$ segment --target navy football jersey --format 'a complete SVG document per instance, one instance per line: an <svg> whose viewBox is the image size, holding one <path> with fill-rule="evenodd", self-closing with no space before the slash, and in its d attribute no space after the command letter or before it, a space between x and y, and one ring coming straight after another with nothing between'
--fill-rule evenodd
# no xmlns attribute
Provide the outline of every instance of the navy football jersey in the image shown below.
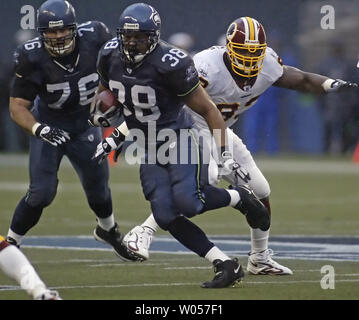
<svg viewBox="0 0 359 320"><path fill-rule="evenodd" d="M74 51L65 57L55 58L50 55L44 47L42 41L38 38L30 40L18 47L14 54L15 66L15 74L11 89L11 96L25 99L31 101L35 101L33 113L37 121L58 127L72 133L80 133L88 128L89 107L99 83L99 78L96 68L97 55L102 46L112 37L108 29L103 23L96 21L89 21L78 26L78 33L76 39Z"/></svg>
<svg viewBox="0 0 359 320"><path fill-rule="evenodd" d="M146 57L140 65L133 69L129 69L121 60L121 53L118 47L120 45L116 38L114 38L106 43L100 51L97 64L101 82L103 86L110 89L121 104L123 108L123 112L128 128L131 129L135 128L143 130L144 134L147 135L149 124L155 122L157 131L164 128L168 128L176 130L182 128L189 128L192 124L192 119L183 109L183 97L194 90L199 84L199 79L192 58L184 52L177 48L161 40L155 50Z"/></svg>

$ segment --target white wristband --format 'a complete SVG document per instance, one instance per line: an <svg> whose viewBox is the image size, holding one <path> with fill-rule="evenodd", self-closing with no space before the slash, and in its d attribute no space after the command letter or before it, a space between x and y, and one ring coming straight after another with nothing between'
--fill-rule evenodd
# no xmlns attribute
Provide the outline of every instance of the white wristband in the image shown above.
<svg viewBox="0 0 359 320"><path fill-rule="evenodd" d="M126 122L124 121L121 125L116 128L125 136L126 136L130 133L129 132Z"/></svg>
<svg viewBox="0 0 359 320"><path fill-rule="evenodd" d="M332 89L331 85L337 80L329 79L328 79L326 80L322 83L322 86L325 92L331 91L329 90Z"/></svg>
<svg viewBox="0 0 359 320"><path fill-rule="evenodd" d="M38 127L42 125L41 124L37 122L38 123L36 123L33 125L31 130L33 135L35 136L37 134L35 134Z"/></svg>

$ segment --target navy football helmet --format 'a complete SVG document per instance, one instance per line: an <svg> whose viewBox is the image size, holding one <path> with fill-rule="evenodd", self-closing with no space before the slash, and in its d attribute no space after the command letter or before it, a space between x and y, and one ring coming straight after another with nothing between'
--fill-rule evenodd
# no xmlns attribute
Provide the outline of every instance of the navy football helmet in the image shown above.
<svg viewBox="0 0 359 320"><path fill-rule="evenodd" d="M159 42L161 25L161 20L157 11L150 5L143 3L137 3L127 7L120 16L119 22L119 26L117 29L117 36L120 43L121 44L120 49L123 54L122 57L127 64L133 66L139 63L149 54L153 51Z"/></svg>
<svg viewBox="0 0 359 320"><path fill-rule="evenodd" d="M75 38L77 34L77 27L75 11L72 5L68 1L60 0L49 0L44 2L38 10L37 19L37 28L40 33L40 37L43 42L46 49L54 56L61 56L66 55L72 52L75 46ZM71 32L61 37L50 37L45 33L54 32L57 30L64 30L67 29Z"/></svg>

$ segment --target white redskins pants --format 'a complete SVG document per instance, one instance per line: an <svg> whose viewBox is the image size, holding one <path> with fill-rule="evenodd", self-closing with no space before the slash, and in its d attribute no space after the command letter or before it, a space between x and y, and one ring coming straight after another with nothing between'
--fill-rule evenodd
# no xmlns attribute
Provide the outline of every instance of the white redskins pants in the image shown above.
<svg viewBox="0 0 359 320"><path fill-rule="evenodd" d="M252 156L241 139L230 129L226 128L229 150L232 154L235 161L249 173L250 179L246 182L231 175L221 177L231 184L235 181L239 182L236 184L242 185L246 184L251 188L259 199L267 198L270 194L270 187L268 182L257 166ZM212 157L209 161L209 182L214 185L218 183L220 178L218 175L218 169L217 162L218 157L216 145L212 135L208 127L204 127L197 123L194 123L193 129L197 130L200 139L203 139L203 142L210 150Z"/></svg>

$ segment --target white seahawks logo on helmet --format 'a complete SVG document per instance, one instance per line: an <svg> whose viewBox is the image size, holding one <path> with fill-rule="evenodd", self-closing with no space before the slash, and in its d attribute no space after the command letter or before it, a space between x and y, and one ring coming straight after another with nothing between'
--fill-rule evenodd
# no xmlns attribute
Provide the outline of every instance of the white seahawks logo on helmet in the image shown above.
<svg viewBox="0 0 359 320"><path fill-rule="evenodd" d="M155 24L158 25L162 22L161 21L160 17L158 13L157 13L152 17L154 18L152 18Z"/></svg>
<svg viewBox="0 0 359 320"><path fill-rule="evenodd" d="M150 17L156 25L160 25L161 23L161 19L157 11L151 6L148 6L151 8L152 12Z"/></svg>
<svg viewBox="0 0 359 320"><path fill-rule="evenodd" d="M131 19L134 21L132 22L137 22L137 19L131 16L125 16L124 19Z"/></svg>

